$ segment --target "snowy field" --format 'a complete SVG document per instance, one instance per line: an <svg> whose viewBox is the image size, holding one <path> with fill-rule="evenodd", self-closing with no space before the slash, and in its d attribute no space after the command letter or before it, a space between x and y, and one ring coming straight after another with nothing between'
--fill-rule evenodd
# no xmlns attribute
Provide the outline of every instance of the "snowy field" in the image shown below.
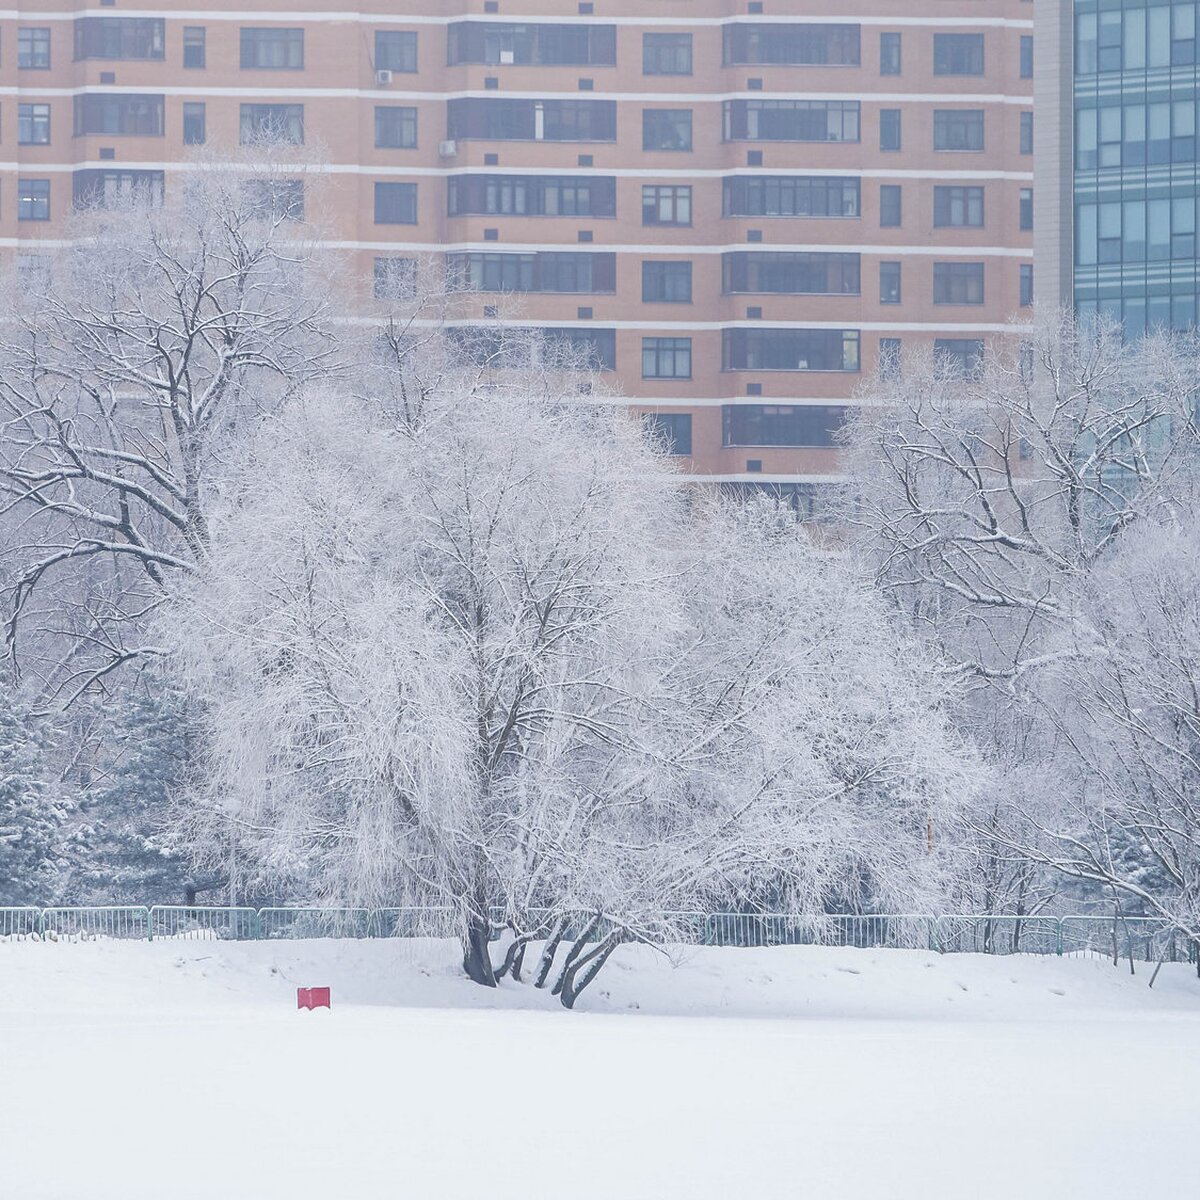
<svg viewBox="0 0 1200 1200"><path fill-rule="evenodd" d="M1094 961L809 948L696 950L676 969L644 949L624 947L572 1014L526 984L486 993L457 977L450 945L327 941L284 943L207 942L0 944L0 1198L16 1200L459 1200L469 1197L593 1200L1061 1200L1140 1196L1195 1200L1194 1145L1200 1125L1200 985L1189 968L1165 966L1151 992L1148 971ZM296 1012L296 985L332 985L333 1012Z"/></svg>

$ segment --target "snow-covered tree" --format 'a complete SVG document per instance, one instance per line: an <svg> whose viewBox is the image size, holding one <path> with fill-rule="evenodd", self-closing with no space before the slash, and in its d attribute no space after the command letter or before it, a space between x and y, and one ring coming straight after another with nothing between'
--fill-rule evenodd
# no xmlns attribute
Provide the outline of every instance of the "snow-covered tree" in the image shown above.
<svg viewBox="0 0 1200 1200"><path fill-rule="evenodd" d="M1127 343L1118 328L1061 314L1041 314L1032 328L990 348L973 373L914 353L897 376L873 381L847 434L852 480L846 512L881 586L916 632L936 645L971 686L956 709L956 722L982 749L991 771L964 847L974 865L960 886L966 906L1029 913L1052 901L1061 885L1039 868L1067 865L1068 848L1150 868L1159 856L1129 808L1113 807L1118 791L1136 808L1158 792L1145 771L1139 782L1126 770L1121 789L1100 782L1116 776L1100 762L1118 745L1127 764L1130 744L1116 738L1112 708L1118 693L1106 674L1125 658L1119 624L1100 602L1107 589L1120 596L1111 574L1137 547L1157 543L1164 529L1194 521L1200 351L1195 338L1163 334ZM1068 876L1104 883L1104 872L1073 865ZM1105 828L1108 847L1095 838Z"/></svg>
<svg viewBox="0 0 1200 1200"><path fill-rule="evenodd" d="M488 943L497 914L515 930L514 947L539 934L574 942L555 982L568 1006L623 939L669 940L677 910L788 895L813 910L937 893L943 858L929 851L929 823L948 824L972 782L971 757L944 719L945 680L897 626L845 554L811 545L805 532L769 511L734 512L695 499L622 411L586 396L591 381L535 339L454 336L460 354L422 399L418 421L387 392L378 404L310 391L244 441L212 519L206 567L177 590L159 632L204 703L205 783L182 818L188 837L251 881L344 903L450 906L458 915L467 973L482 984L495 981Z"/></svg>
<svg viewBox="0 0 1200 1200"><path fill-rule="evenodd" d="M187 856L166 837L172 803L186 781L194 750L196 721L184 697L155 660L144 665L109 701L100 726L90 732L96 747L87 755L86 780L78 781L76 806L70 825L70 848L64 856L62 888L74 903L180 903L192 879Z"/></svg>
<svg viewBox="0 0 1200 1200"><path fill-rule="evenodd" d="M1082 594L1080 636L1062 633L1052 668L1038 691L1043 713L1064 736L1062 772L1070 778L1060 808L1037 821L1038 840L1008 837L1008 846L1069 876L1098 886L1128 912L1163 918L1200 947L1200 508L1192 504L1158 522L1141 524L1090 577Z"/></svg>
<svg viewBox="0 0 1200 1200"><path fill-rule="evenodd" d="M17 692L7 687L0 688L0 905L43 904L54 895L67 806L55 787L51 773L45 732L38 728Z"/></svg>
<svg viewBox="0 0 1200 1200"><path fill-rule="evenodd" d="M163 196L137 193L121 204L80 213L65 247L46 256L44 271L8 277L0 344L0 510L20 535L5 539L8 649L16 667L39 677L50 692L66 702L152 648L142 634L145 615L159 602L172 577L192 572L205 551L211 467L222 437L325 369L330 353L322 288L313 286L314 260L293 205L271 201L294 196L294 167L259 156L252 163L200 163Z"/></svg>

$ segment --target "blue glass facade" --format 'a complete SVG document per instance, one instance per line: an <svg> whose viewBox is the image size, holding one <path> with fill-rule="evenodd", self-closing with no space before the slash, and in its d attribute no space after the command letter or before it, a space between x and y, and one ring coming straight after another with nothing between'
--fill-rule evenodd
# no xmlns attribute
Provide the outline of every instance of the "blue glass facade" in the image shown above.
<svg viewBox="0 0 1200 1200"><path fill-rule="evenodd" d="M1194 0L1170 4L1133 0L1074 0L1074 299L1080 313L1100 312L1123 321L1132 336L1154 327L1186 328L1197 324L1200 277L1197 234L1200 176L1197 133L1199 68L1197 50L1198 3Z"/></svg>

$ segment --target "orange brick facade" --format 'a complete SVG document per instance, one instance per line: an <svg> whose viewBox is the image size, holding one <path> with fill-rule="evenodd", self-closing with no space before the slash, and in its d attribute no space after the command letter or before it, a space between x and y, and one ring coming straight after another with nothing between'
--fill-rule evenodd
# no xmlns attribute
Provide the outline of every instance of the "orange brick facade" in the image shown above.
<svg viewBox="0 0 1200 1200"><path fill-rule="evenodd" d="M521 293L503 302L506 319L594 337L630 403L647 413L679 414L670 429L689 469L727 482L805 484L837 474L831 430L885 344L988 337L1019 313L1032 285L1032 4L1019 0L918 0L911 7L875 0L831 7L816 0L596 0L590 4L529 0L401 0L344 14L311 6L164 10L131 0L77 9L48 0L0 20L0 240L20 255L58 237L81 185L119 184L125 171L162 171L168 188L197 143L232 144L264 120L316 147L331 184L328 237L353 252L362 279L372 279L376 261L450 252L485 287ZM481 292L480 315L497 297Z"/></svg>

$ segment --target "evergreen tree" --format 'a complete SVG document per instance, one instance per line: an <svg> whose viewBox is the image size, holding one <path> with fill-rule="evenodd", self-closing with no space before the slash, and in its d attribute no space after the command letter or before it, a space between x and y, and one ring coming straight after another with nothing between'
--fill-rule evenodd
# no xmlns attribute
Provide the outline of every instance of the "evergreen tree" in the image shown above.
<svg viewBox="0 0 1200 1200"><path fill-rule="evenodd" d="M70 888L73 900L89 903L179 903L189 871L183 858L177 856L161 833L172 795L187 769L191 746L186 707L175 688L157 672L144 671L135 685L116 696L110 709L94 781L83 796Z"/></svg>
<svg viewBox="0 0 1200 1200"><path fill-rule="evenodd" d="M52 898L56 887L65 805L50 771L48 738L38 729L17 694L4 687L0 691L0 905L43 904Z"/></svg>

